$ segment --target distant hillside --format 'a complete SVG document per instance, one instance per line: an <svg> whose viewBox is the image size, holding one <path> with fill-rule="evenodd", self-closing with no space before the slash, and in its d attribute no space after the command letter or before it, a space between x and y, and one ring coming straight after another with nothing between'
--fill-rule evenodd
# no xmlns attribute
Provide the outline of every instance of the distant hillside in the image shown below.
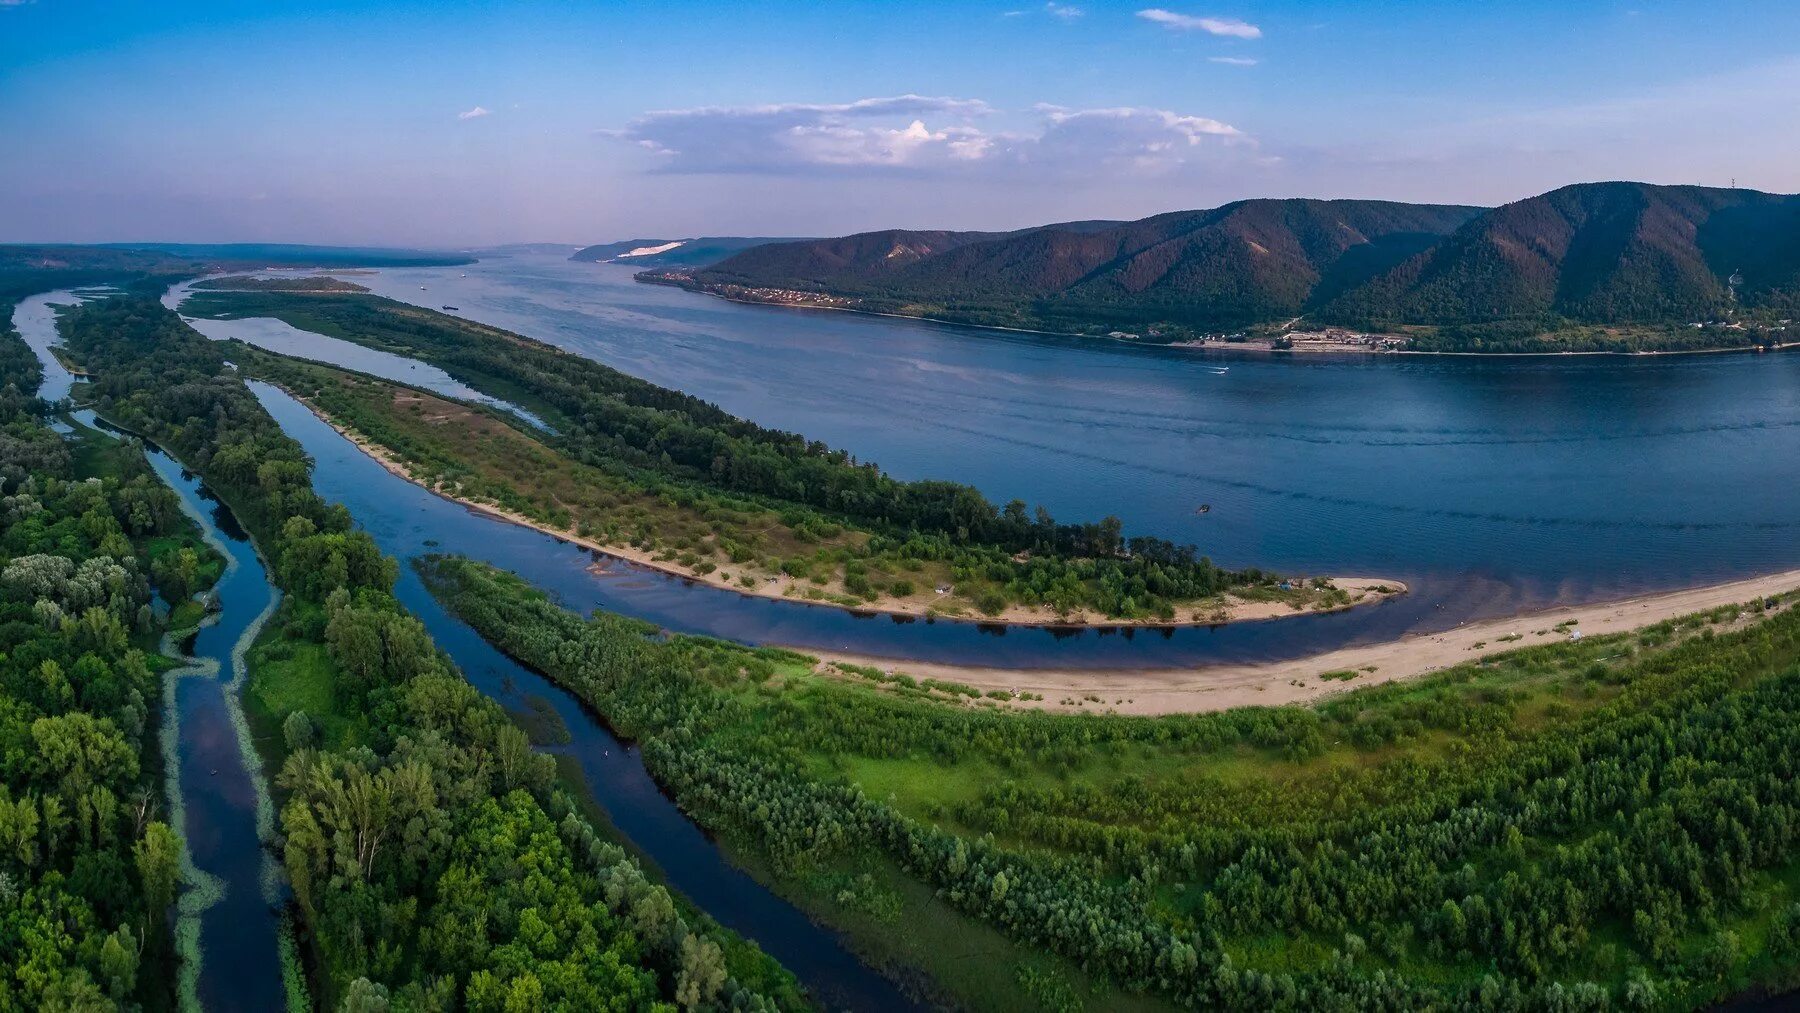
<svg viewBox="0 0 1800 1013"><path fill-rule="evenodd" d="M636 239L585 247L575 252L569 259L584 262L620 262L649 267L706 267L747 249L767 244L793 242L797 240L785 238L753 237L698 237L686 239Z"/></svg>
<svg viewBox="0 0 1800 1013"><path fill-rule="evenodd" d="M1711 347L1776 342L1782 319L1800 314L1800 198L1745 190L1621 183L1577 184L1496 209L1346 200L1248 200L1209 210L1168 213L1133 222L1070 223L1004 233L887 231L757 247L700 270L649 272L643 278L755 301L826 305L982 324L1092 333L1124 331L1162 342L1235 331L1273 339L1285 330L1335 326L1398 335L1414 348L1452 350L1611 349Z"/></svg>
<svg viewBox="0 0 1800 1013"><path fill-rule="evenodd" d="M1424 325L1456 328L1553 327L1563 321L1602 325L1682 323L1719 318L1739 311L1792 310L1800 293L1800 198L1746 190L1620 183L1578 184L1498 208L1473 220L1440 243L1336 299L1322 309L1321 317L1357 325L1384 328Z"/></svg>
<svg viewBox="0 0 1800 1013"><path fill-rule="evenodd" d="M1082 222L1003 233L889 231L752 249L693 275L700 287L736 286L790 289L858 298L868 308L1000 325L1070 329L1167 325L1195 331L1241 327L1298 315L1319 296L1332 296L1422 250L1478 213L1476 208L1363 201L1253 200L1209 210L1170 213L1134 222Z"/></svg>

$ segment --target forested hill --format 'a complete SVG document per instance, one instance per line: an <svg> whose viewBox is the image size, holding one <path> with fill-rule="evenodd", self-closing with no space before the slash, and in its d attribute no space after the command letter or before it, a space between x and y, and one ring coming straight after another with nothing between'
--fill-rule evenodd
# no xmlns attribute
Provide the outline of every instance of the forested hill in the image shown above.
<svg viewBox="0 0 1800 1013"><path fill-rule="evenodd" d="M1080 329L1088 325L1148 327L1163 322L1192 329L1233 328L1299 315L1317 291L1332 295L1420 251L1479 212L1475 208L1362 201L1252 200L1209 210L1176 212L1132 222L1081 222L1003 233L885 231L836 239L753 248L693 276L700 285L783 288L855 297L878 309L992 324Z"/></svg>
<svg viewBox="0 0 1800 1013"><path fill-rule="evenodd" d="M1736 309L1793 308L1800 297L1800 196L1774 195L1751 190L1619 183L1573 185L1493 210L1471 221L1442 242L1325 306L1324 316L1388 327L1412 324L1463 324L1559 318L1606 324L1686 322L1724 316Z"/></svg>
<svg viewBox="0 0 1800 1013"><path fill-rule="evenodd" d="M1366 201L1250 200L1205 211L1174 212L1130 223L1083 223L1002 234L878 232L832 240L757 247L690 275L647 277L743 298L805 303L809 293L832 305L985 324L1096 333L1122 330L1164 342L1239 329L1275 335L1285 327L1339 326L1410 336L1418 348L1526 347L1549 336L1564 342L1585 327L1581 340L1662 333L1647 346L1674 347L1673 336L1697 321L1726 321L1750 329L1776 327L1800 307L1800 197L1746 190L1610 182L1573 185L1495 209ZM1737 327L1681 338L1678 344L1748 344L1755 340Z"/></svg>

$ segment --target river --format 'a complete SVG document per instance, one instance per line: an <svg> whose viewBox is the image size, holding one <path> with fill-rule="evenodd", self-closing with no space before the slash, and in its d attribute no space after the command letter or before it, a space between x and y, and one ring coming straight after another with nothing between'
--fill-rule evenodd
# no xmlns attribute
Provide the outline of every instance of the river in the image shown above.
<svg viewBox="0 0 1800 1013"><path fill-rule="evenodd" d="M185 511L203 526L208 542L230 562L213 591L221 607L184 650L203 665L179 674L171 672L174 723L178 740L176 769L184 842L195 867L224 891L198 913L200 962L198 995L205 1009L281 1009L285 1004L277 934L287 893L271 851L265 850L274 826L265 775L250 748L239 699L246 674L243 653L279 600L255 549L229 509L169 455L151 446L146 451L154 470L182 499ZM193 903L185 898L180 910L186 915Z"/></svg>
<svg viewBox="0 0 1800 1013"><path fill-rule="evenodd" d="M153 470L179 497L183 509L227 565L212 591L219 604L185 644L164 644L184 655L186 664L165 675L160 748L165 752L165 793L183 842L183 890L178 906L177 945L183 956L180 989L210 1009L279 1009L285 1004L277 938L285 892L273 855L264 848L274 822L265 780L249 745L237 697L245 675L242 653L278 600L255 550L229 509L168 454L147 443L144 450ZM54 402L70 396L76 381L51 351L58 344L54 308L80 302L80 292L64 290L25 298L16 306L12 323L37 356L45 374L39 395ZM84 438L109 438L113 431L89 409L72 413ZM59 431L77 438L75 427L58 422Z"/></svg>
<svg viewBox="0 0 1800 1013"><path fill-rule="evenodd" d="M355 279L384 295L514 330L707 399L749 419L827 441L904 477L967 481L994 498L1042 502L1063 520L1119 514L1129 530L1197 544L1220 563L1299 573L1365 574L1405 579L1441 609L1414 610L1426 624L1720 581L1800 566L1800 541L1786 491L1800 486L1800 354L1493 358L1204 352L1034 337L845 313L747 306L630 280L630 269L534 255L488 257L470 267L386 270Z"/></svg>
<svg viewBox="0 0 1800 1013"><path fill-rule="evenodd" d="M230 511L172 457L146 444L147 458L228 565L215 590L221 607L181 649L191 663L165 677L164 712L170 803L186 849L180 930L197 933L182 971L184 984L207 1010L275 1010L285 1006L278 932L286 891L266 841L274 826L267 785L248 746L239 699L245 679L244 652L279 599L255 548ZM618 741L574 696L511 660L442 608L410 566L403 566L396 592L475 687L515 713L551 707L571 734L569 741L545 750L569 755L580 767L587 792L617 829L678 891L720 923L754 940L800 979L828 1009L907 1010L921 1008L892 982L864 964L838 937L744 873L655 785L636 750ZM488 541L557 544L534 532L478 517L376 468L375 503L394 503L418 496L443 512L396 527L384 512L356 518L375 534L384 551L405 559L439 536L458 552ZM353 472L339 466L328 441L335 440L357 461L374 464L285 394L264 384L252 384L257 396L320 460L320 472L340 481ZM61 291L23 301L14 323L43 361L47 375L68 376L49 351L57 343L52 306L76 302L74 294ZM107 428L89 410L75 416L89 430ZM329 498L349 499L335 483L318 484ZM45 396L67 396L67 380L60 389L46 383Z"/></svg>
<svg viewBox="0 0 1800 1013"><path fill-rule="evenodd" d="M1195 542L1221 562L1299 573L1355 573L1407 579L1414 593L1380 606L1340 614L1210 629L1061 631L863 617L800 604L751 599L611 562L596 579L570 574L588 559L571 550L550 567L514 558L556 552L539 546L483 557L552 586L572 605L622 611L677 630L821 650L1002 667L1138 668L1285 659L1555 604L1576 604L1800 566L1800 541L1778 492L1800 480L1800 356L1475 358L1219 353L1040 338L849 314L743 306L632 280L627 270L536 255L493 258L465 268L398 269L356 276L389 297L428 306L442 299L463 316L536 336L650 379L710 398L747 417L826 439L903 476L967 480L994 497L1042 501L1065 519L1121 514L1130 529ZM340 491L365 524L394 511L377 472L346 462L360 477ZM361 364L340 342L305 345L315 358Z"/></svg>

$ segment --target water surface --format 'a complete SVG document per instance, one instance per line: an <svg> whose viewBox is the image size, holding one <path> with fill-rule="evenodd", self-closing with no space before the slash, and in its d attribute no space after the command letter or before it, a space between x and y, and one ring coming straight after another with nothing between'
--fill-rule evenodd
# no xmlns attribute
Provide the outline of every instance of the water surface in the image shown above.
<svg viewBox="0 0 1800 1013"><path fill-rule="evenodd" d="M460 315L548 341L642 377L704 397L743 417L831 442L904 478L942 477L972 483L998 502L1021 497L1071 521L1117 513L1135 531L1195 543L1220 563L1300 573L1370 574L1405 579L1460 618L1698 584L1800 566L1800 542L1787 491L1800 487L1800 354L1520 358L1232 354L1041 338L841 313L746 306L630 280L630 269L538 256L498 257L457 269L391 269L357 279L383 295L423 305L457 304Z"/></svg>

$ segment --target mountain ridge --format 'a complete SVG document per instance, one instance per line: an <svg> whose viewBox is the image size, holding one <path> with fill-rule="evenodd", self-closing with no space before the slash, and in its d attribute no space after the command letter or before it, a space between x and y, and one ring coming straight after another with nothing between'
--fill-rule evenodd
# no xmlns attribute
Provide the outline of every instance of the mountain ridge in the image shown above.
<svg viewBox="0 0 1800 1013"><path fill-rule="evenodd" d="M1294 324L1383 332L1412 347L1431 350L1523 350L1536 343L1567 349L1712 346L1744 335L1675 333L1710 320L1750 329L1782 327L1778 318L1800 307L1800 197L1749 190L1604 181L1574 184L1495 208L1376 201L1262 197L1199 210L1169 212L1130 222L1083 222L999 232L888 229L828 239L761 245L689 271L648 272L641 278L753 301L832 306L974 324L1096 334L1147 331L1149 340L1179 341L1243 332L1274 338Z"/></svg>

